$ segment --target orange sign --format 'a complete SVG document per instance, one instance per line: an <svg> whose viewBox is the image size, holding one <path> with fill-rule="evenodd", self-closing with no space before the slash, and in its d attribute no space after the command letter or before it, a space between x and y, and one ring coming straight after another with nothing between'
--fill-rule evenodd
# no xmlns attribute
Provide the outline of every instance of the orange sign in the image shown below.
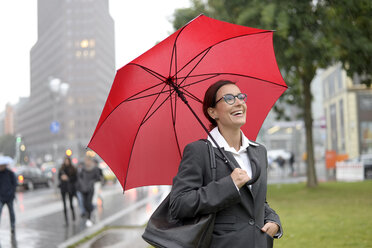
<svg viewBox="0 0 372 248"><path fill-rule="evenodd" d="M326 168L328 169L335 168L336 166L336 160L337 156L336 151L332 150L326 150L325 156L326 160Z"/></svg>
<svg viewBox="0 0 372 248"><path fill-rule="evenodd" d="M337 154L336 151L332 150L327 150L325 155L326 159L326 168L328 169L335 168L336 166L336 162L344 161L344 160L348 159L348 154Z"/></svg>

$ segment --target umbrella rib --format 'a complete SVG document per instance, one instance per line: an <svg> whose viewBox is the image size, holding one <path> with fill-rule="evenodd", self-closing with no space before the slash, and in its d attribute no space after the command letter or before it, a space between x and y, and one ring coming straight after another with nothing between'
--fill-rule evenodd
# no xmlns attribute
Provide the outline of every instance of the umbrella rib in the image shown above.
<svg viewBox="0 0 372 248"><path fill-rule="evenodd" d="M202 51L194 57L187 63L178 71L177 71L175 75L176 75L180 72L192 62L198 57L202 54L206 52L208 49L208 52L202 57L198 63L198 65L201 61L209 51L213 47L219 44L227 41L230 40L246 36L254 35L258 35L260 34L274 32L272 31L268 31L266 30L261 32L250 34L245 34L232 37L228 38L224 40L222 40L214 44ZM194 67L192 70L193 70L196 68Z"/></svg>
<svg viewBox="0 0 372 248"><path fill-rule="evenodd" d="M124 101L122 102L125 102L137 100L144 98L149 97L156 95L158 95L160 93L167 93L171 90L167 90L159 92L146 95L134 98L136 97L133 97L143 92L145 91L143 91L138 93L128 98ZM150 89L149 87L148 89Z"/></svg>
<svg viewBox="0 0 372 248"><path fill-rule="evenodd" d="M204 50L204 54L200 59L188 73L184 78L178 85L179 87L188 77L195 69L208 53L210 51L211 47L208 49ZM175 74L177 77L178 72ZM187 63L188 65L191 61L188 63ZM181 68L180 72L182 70ZM194 60L196 57L193 59Z"/></svg>
<svg viewBox="0 0 372 248"><path fill-rule="evenodd" d="M169 71L169 75L171 75L171 72L173 63L173 59L174 57L175 65L175 72L176 72L174 76L177 83L177 80L177 49L177 41L182 32L191 22L192 21L190 21L182 27L177 35L173 44L173 46L170 65Z"/></svg>
<svg viewBox="0 0 372 248"><path fill-rule="evenodd" d="M141 128L146 121L156 112L156 110L160 108L168 98L161 103L159 107L157 107L153 113L149 116L148 115L151 109L154 105L157 100L163 92L159 92L158 97L156 97L156 98L150 106L144 117L139 126L136 132L132 146L130 156L128 162L128 167L124 182L125 182L123 186L125 192L125 189L129 172L130 167L130 163L133 152L134 147L139 133ZM165 84L162 90L167 86Z"/></svg>
<svg viewBox="0 0 372 248"><path fill-rule="evenodd" d="M102 122L100 126L102 126L109 117L122 103L126 102L140 99L152 96L159 94L166 93L168 92L168 90L164 91L165 85L163 88L161 92L159 92L142 96L135 98L135 96L137 96L149 90L159 86L163 84L165 82L160 82L162 83L157 84L146 89L138 92L135 94L122 101L115 107L111 110L111 111L105 118ZM98 130L96 130L91 139L92 141L95 136L97 132L98 132L100 128L98 128ZM134 63L133 65L135 65Z"/></svg>
<svg viewBox="0 0 372 248"><path fill-rule="evenodd" d="M166 79L167 78L162 75L152 70L151 69L141 65L134 63L130 63L127 65L130 65L137 66L141 68L150 74L163 81L166 80Z"/></svg>
<svg viewBox="0 0 372 248"><path fill-rule="evenodd" d="M149 109L150 110L146 113L145 117L141 123L141 125L142 125L150 119L150 117L152 117L159 108L164 105L165 102L171 97L172 93L171 92L164 101L160 103L158 107L149 115L148 114L150 111L152 107L155 103L155 101L159 98L157 97L156 99ZM160 97L160 93L164 93L165 92L160 92L159 95ZM172 91L170 90L168 91L166 92L168 92Z"/></svg>
<svg viewBox="0 0 372 248"><path fill-rule="evenodd" d="M183 29L182 29L177 36L173 45L172 53L171 58L170 66L169 71L169 75L171 75L172 68L173 62L173 57L174 59L175 70L177 73L177 44L176 46L177 40L178 38ZM177 80L177 76L175 73L176 78Z"/></svg>
<svg viewBox="0 0 372 248"><path fill-rule="evenodd" d="M189 97L190 98L200 103L203 103L203 101L201 100L193 94L187 90L186 89L182 89L185 91L183 93Z"/></svg>

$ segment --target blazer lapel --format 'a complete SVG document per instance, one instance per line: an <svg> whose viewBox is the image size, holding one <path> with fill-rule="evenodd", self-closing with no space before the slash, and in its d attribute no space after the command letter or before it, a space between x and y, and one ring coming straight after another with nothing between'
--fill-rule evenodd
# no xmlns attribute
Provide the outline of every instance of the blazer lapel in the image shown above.
<svg viewBox="0 0 372 248"><path fill-rule="evenodd" d="M248 146L247 148L247 152L251 165L252 171L252 175L255 175L256 171L255 167L253 165L254 161L256 161L258 162L257 166L260 166L259 161L260 161L259 157L257 153L257 149L251 146ZM252 183L252 187L251 191L254 199L257 194L261 181L261 177L259 177L257 181L253 184ZM262 171L262 168L261 169Z"/></svg>
<svg viewBox="0 0 372 248"><path fill-rule="evenodd" d="M247 210L250 215L253 216L253 204L254 206L253 200L253 196L251 190L248 186L249 185L246 185L240 189L241 201L242 204ZM241 168L231 152L228 152L223 149L225 148L221 148L226 155L227 157L233 165L237 168ZM216 147L215 149L216 155L222 160L223 160L223 156Z"/></svg>

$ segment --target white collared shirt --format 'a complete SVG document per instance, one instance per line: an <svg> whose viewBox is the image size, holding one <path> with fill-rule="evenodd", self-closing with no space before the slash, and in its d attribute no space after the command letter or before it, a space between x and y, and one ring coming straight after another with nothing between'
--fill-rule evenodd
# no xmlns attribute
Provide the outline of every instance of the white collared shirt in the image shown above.
<svg viewBox="0 0 372 248"><path fill-rule="evenodd" d="M248 156L247 151L247 147L250 145L257 146L259 145L248 140L248 138L243 134L245 133L241 132L242 136L242 144L238 152L235 148L229 146L227 142L223 136L221 134L218 129L218 127L215 127L214 129L210 131L211 136L214 138L219 146L224 148L224 150L232 153L235 159L241 168L246 171L249 177L252 178L252 170L250 162ZM216 146L209 136L208 135L208 139L212 144L215 148Z"/></svg>

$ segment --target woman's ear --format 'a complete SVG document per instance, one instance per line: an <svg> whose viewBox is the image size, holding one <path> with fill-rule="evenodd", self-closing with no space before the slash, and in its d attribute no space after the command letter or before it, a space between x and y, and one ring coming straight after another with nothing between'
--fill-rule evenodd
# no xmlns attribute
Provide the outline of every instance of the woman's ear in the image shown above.
<svg viewBox="0 0 372 248"><path fill-rule="evenodd" d="M209 115L212 119L217 120L218 118L217 114L215 110L215 108L209 107L208 110L207 109Z"/></svg>

